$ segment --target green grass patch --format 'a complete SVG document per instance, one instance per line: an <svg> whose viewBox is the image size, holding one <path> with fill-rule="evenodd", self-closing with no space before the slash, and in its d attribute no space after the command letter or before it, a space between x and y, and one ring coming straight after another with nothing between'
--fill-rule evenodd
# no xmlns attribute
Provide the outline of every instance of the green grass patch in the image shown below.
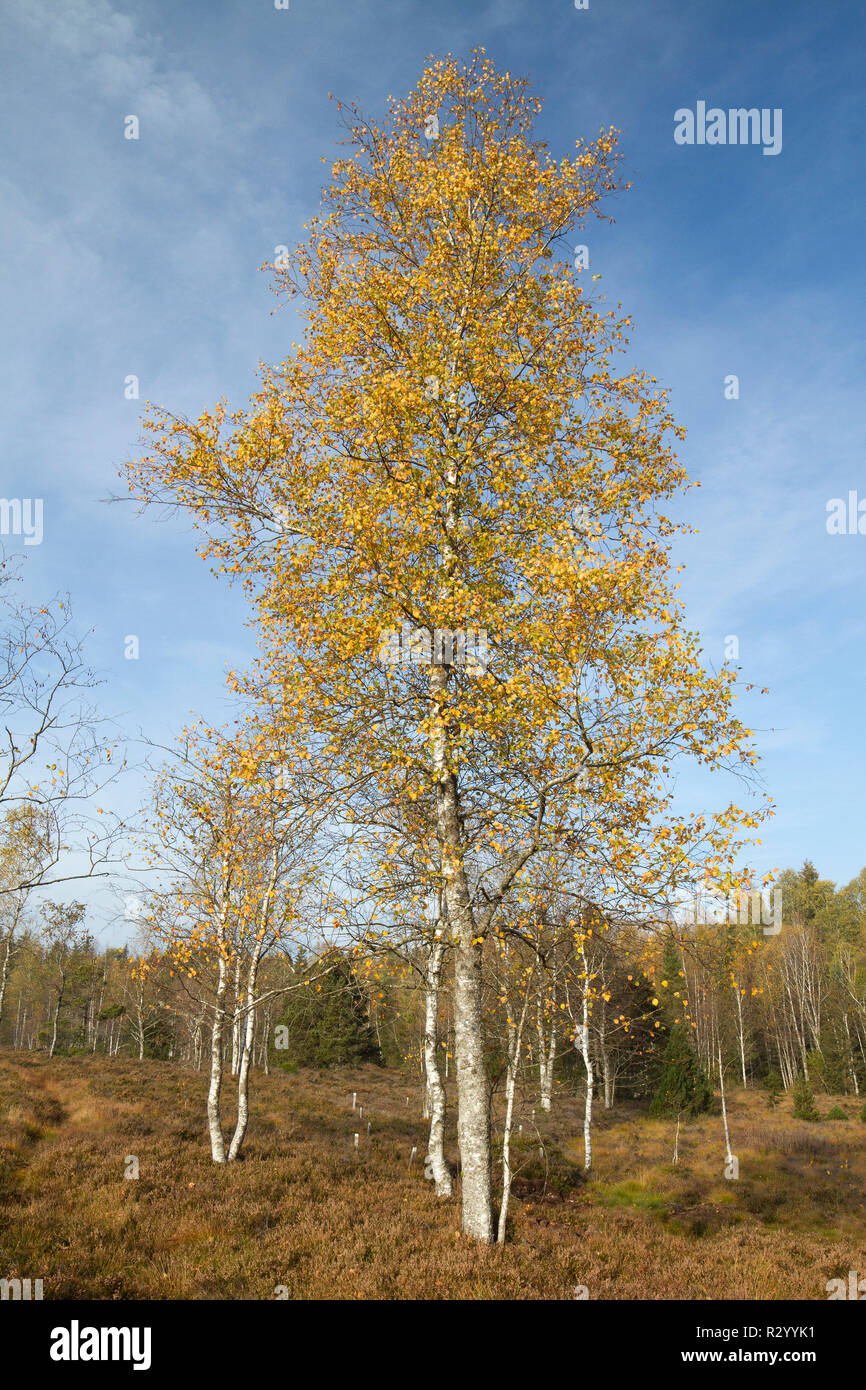
<svg viewBox="0 0 866 1390"><path fill-rule="evenodd" d="M656 1215L667 1214L670 1204L670 1198L655 1192L636 1180L628 1180L614 1184L599 1184L592 1189L593 1200L601 1205L624 1209L634 1209Z"/></svg>

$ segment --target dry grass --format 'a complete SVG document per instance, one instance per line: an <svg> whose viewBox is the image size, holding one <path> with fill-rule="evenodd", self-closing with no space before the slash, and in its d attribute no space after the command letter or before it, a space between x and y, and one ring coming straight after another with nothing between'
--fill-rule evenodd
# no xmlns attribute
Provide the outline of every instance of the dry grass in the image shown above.
<svg viewBox="0 0 866 1390"><path fill-rule="evenodd" d="M423 1159L426 1127L419 1113L417 1086L396 1073L375 1068L254 1078L253 1115L245 1161L218 1170L211 1164L202 1117L206 1079L165 1063L5 1054L0 1061L0 1275L44 1278L45 1298L262 1299L284 1284L291 1298L388 1299L572 1299L576 1284L586 1285L592 1299L826 1299L826 1280L866 1266L866 1129L853 1102L842 1101L848 1120L813 1125L791 1119L788 1101L770 1113L762 1096L741 1092L730 1098L729 1121L741 1179L724 1179L721 1119L714 1115L680 1129L680 1163L672 1164L673 1127L625 1106L598 1118L593 1178L583 1182L580 1107L575 1098L560 1096L551 1116L536 1116L547 1151L543 1164L526 1120L508 1247L480 1250L459 1235L459 1201L437 1202L423 1176L423 1163L408 1166L413 1144ZM140 1178L124 1179L125 1158L139 1157ZM364 1107L363 1122L351 1115L352 1090Z"/></svg>

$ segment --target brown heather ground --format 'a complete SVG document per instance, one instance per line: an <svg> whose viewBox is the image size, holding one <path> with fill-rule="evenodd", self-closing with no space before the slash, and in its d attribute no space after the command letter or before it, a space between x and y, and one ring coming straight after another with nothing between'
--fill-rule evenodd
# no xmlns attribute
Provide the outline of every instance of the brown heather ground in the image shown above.
<svg viewBox="0 0 866 1390"><path fill-rule="evenodd" d="M573 1096L557 1096L552 1117L536 1116L552 1158L544 1191L536 1141L528 1142L506 1249L477 1249L459 1235L458 1201L438 1202L409 1151L425 1152L417 1085L380 1068L253 1076L253 1115L245 1161L218 1170L211 1164L202 1122L206 1078L166 1063L0 1053L0 1276L43 1277L45 1299L264 1299L285 1284L292 1299L573 1299L576 1284L586 1285L591 1299L826 1299L826 1280L866 1268L866 1126L858 1119L861 1101L818 1099L822 1114L838 1103L849 1118L812 1124L791 1119L789 1099L770 1112L762 1093L733 1093L728 1110L733 1149L740 1161L740 1181L724 1180L721 1116L710 1116L680 1129L680 1164L672 1165L673 1124L648 1120L630 1105L598 1118L594 1176L583 1182L580 1104ZM140 1159L140 1179L124 1180L124 1159L132 1153ZM351 1091L365 1107L362 1123L351 1115ZM352 1148L354 1131L362 1134L357 1158Z"/></svg>

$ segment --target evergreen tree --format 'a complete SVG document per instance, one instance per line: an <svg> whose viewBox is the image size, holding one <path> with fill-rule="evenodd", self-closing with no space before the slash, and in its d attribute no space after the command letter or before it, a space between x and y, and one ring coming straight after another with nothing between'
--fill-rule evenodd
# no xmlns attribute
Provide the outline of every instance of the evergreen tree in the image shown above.
<svg viewBox="0 0 866 1390"><path fill-rule="evenodd" d="M687 1032L682 1024L675 1024L671 1030L664 1057L664 1064L659 1084L650 1106L650 1114L656 1116L677 1116L692 1117L709 1109L713 1098L712 1089L689 1042Z"/></svg>
<svg viewBox="0 0 866 1390"><path fill-rule="evenodd" d="M815 1106L814 1095L811 1085L804 1076L797 1076L792 1089L793 1105L793 1117L811 1121L819 1120L820 1116Z"/></svg>
<svg viewBox="0 0 866 1390"><path fill-rule="evenodd" d="M771 1069L768 1073L764 1082L764 1086L767 1092L769 1108L774 1109L776 1105L783 1088L781 1075L777 1069Z"/></svg>
<svg viewBox="0 0 866 1390"><path fill-rule="evenodd" d="M347 958L337 950L318 961L319 968L334 961L332 970L319 980L291 993L279 1022L288 1029L288 1048L274 1054L276 1063L287 1061L306 1066L322 1067L370 1062L381 1064L382 1059L371 1022L365 993Z"/></svg>

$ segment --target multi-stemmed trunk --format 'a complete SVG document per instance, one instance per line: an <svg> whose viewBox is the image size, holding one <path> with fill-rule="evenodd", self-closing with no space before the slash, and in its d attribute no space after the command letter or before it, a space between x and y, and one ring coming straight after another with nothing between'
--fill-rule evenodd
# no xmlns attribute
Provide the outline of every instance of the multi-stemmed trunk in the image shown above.
<svg viewBox="0 0 866 1390"><path fill-rule="evenodd" d="M228 1156L229 1161L235 1160L238 1156L247 1131L249 1115L248 1093L250 1068L254 1037L255 1010L251 1007L247 1018L243 1045L238 1070L238 1105L236 1125L230 1146Z"/></svg>
<svg viewBox="0 0 866 1390"><path fill-rule="evenodd" d="M213 1162L222 1164L226 1162L225 1144L222 1130L220 1105L223 1065L223 1039L226 1015L225 997L228 983L228 968L221 949L218 962L218 978L214 1009L214 1015L211 1044L211 1069L207 1105L207 1113Z"/></svg>
<svg viewBox="0 0 866 1390"><path fill-rule="evenodd" d="M248 1099L249 1079L254 1047L258 973L276 884L278 851L275 847L272 854L269 880L262 904L260 920L254 947L250 955L244 996L246 1008L242 1027L239 1008L240 972L236 970L235 981L236 1023L239 1029L242 1045L238 1062L238 1105L236 1125L228 1153L229 1161L237 1160L244 1141L249 1121L249 1103Z"/></svg>
<svg viewBox="0 0 866 1390"><path fill-rule="evenodd" d="M249 1079L255 1036L255 1006L258 968L261 954L262 943L259 939L250 959L246 991L247 1011L243 1033L243 1043L238 1064L238 1104L236 1125L228 1153L229 1162L238 1157L246 1135L249 1117L249 1103L248 1099Z"/></svg>

